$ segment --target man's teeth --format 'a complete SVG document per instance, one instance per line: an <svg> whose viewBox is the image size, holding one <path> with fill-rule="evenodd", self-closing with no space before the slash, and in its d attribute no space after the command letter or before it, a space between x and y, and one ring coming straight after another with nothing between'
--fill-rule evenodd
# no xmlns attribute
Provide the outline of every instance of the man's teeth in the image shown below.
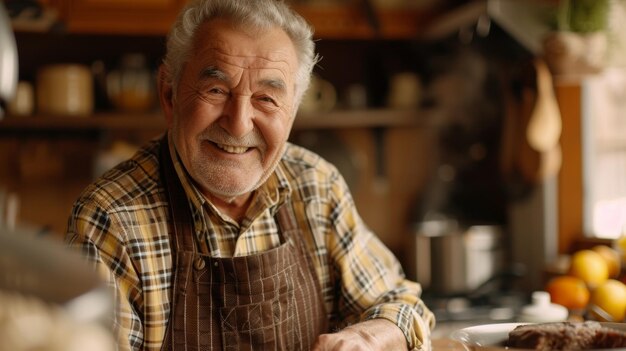
<svg viewBox="0 0 626 351"><path fill-rule="evenodd" d="M240 154L245 152L249 149L246 147L240 147L228 145L220 144L216 144L219 148L227 152L236 154Z"/></svg>

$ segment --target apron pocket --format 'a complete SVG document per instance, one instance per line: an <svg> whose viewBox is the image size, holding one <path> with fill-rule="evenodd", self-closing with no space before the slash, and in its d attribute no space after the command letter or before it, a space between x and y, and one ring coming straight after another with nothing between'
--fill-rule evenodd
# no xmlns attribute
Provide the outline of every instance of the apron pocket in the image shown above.
<svg viewBox="0 0 626 351"><path fill-rule="evenodd" d="M221 295L225 306L237 304L244 305L259 303L276 299L284 295L289 295L293 294L294 288L294 277L297 277L298 271L296 264L291 264L279 272L263 278L246 282L245 283L229 280L218 285L214 282L208 283L204 282L199 279L195 280L197 292L201 298L205 296L212 298L217 295ZM193 271L194 274L201 274L202 272Z"/></svg>
<svg viewBox="0 0 626 351"><path fill-rule="evenodd" d="M253 304L221 308L222 339L223 349L227 351L254 350L293 350L297 337L294 330L295 322L293 298L292 294L282 295L279 299Z"/></svg>

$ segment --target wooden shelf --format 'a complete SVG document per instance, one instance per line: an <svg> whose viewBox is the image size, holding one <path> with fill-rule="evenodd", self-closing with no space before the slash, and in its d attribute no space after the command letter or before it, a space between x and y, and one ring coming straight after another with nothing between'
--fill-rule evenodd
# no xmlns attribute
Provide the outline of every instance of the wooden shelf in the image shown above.
<svg viewBox="0 0 626 351"><path fill-rule="evenodd" d="M104 113L98 113L90 116L63 116L39 115L24 117L20 117L8 116L0 122L0 131L17 131L60 130L64 131L97 130L165 130L165 123L163 117L159 114L126 114Z"/></svg>
<svg viewBox="0 0 626 351"><path fill-rule="evenodd" d="M363 110L337 110L322 114L301 114L297 116L294 125L294 130L320 129L355 128L394 127L415 127L424 126L427 122L423 112L416 110L371 109Z"/></svg>
<svg viewBox="0 0 626 351"><path fill-rule="evenodd" d="M91 116L76 117L64 116L40 115L25 117L19 117L9 116L0 121L0 132L7 131L54 131L111 130L162 130L166 128L164 118L160 113L145 114L97 113ZM428 123L429 118L425 117L423 112L415 110L366 109L364 110L340 110L316 114L301 114L297 116L294 125L294 130L350 128L397 127L420 127Z"/></svg>

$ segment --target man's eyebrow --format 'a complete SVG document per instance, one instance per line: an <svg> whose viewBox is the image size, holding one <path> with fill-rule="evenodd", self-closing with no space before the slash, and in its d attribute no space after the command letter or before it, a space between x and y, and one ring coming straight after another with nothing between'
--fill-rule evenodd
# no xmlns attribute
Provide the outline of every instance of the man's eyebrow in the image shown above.
<svg viewBox="0 0 626 351"><path fill-rule="evenodd" d="M202 79L206 79L208 78L213 79L217 79L226 82L230 82L230 78L225 72L214 66L211 66L204 69L200 72L200 78Z"/></svg>
<svg viewBox="0 0 626 351"><path fill-rule="evenodd" d="M201 79L216 79L228 83L232 82L230 76L220 69L214 66L210 66L202 70L199 75ZM259 82L260 85L265 86L278 91L286 91L286 84L283 79L279 78L269 78L263 79Z"/></svg>
<svg viewBox="0 0 626 351"><path fill-rule="evenodd" d="M286 84L283 79L278 78L275 78L271 79L264 79L260 81L260 84L280 91L285 91L286 89Z"/></svg>

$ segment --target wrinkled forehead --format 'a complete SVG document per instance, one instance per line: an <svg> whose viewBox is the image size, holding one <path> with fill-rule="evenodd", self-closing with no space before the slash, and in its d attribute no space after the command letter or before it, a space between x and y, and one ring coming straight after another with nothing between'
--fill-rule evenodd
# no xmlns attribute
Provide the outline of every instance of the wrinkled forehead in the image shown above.
<svg viewBox="0 0 626 351"><path fill-rule="evenodd" d="M196 57L210 65L227 65L231 69L239 68L261 70L265 69L280 70L285 75L292 79L297 69L297 57L293 43L286 33L278 27L260 30L250 30L235 26L230 22L219 18L205 23L198 30L195 45Z"/></svg>

